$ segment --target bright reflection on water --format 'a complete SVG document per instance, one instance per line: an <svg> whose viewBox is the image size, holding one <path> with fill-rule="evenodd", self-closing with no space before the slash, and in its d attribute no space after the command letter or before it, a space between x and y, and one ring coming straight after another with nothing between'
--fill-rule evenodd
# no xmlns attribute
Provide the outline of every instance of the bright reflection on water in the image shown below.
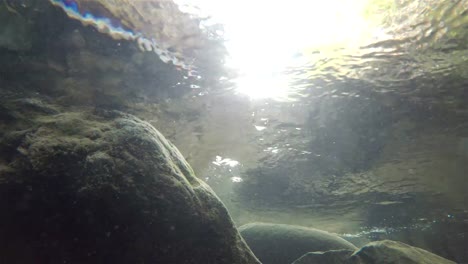
<svg viewBox="0 0 468 264"><path fill-rule="evenodd" d="M223 158L220 156L216 156L215 161L214 161L211 163L217 166L225 166L234 167L239 165L239 162L235 160L233 160L229 158Z"/></svg>
<svg viewBox="0 0 468 264"><path fill-rule="evenodd" d="M462 46L466 35L467 13L468 1L436 0L419 1L405 0L357 0L353 1L341 0L319 1L293 0L287 2L259 0L255 1L197 0L189 3L199 6L204 13L212 15L212 20L224 24L224 35L229 57L225 65L238 70L238 76L233 80L238 92L254 98L274 98L282 101L299 100L316 88L323 88L324 84L357 79L367 82L378 92L386 93L408 85L402 82L414 80L429 73L449 74L453 69L466 62L467 58ZM360 96L349 91L348 96Z"/></svg>
<svg viewBox="0 0 468 264"><path fill-rule="evenodd" d="M225 25L226 37L226 46L230 55L228 66L238 69L240 74L236 81L238 91L253 98L273 98L284 99L288 96L290 83L290 76L284 73L287 68L302 65L309 58L302 56L305 51L323 48L354 49L383 37L382 30L376 22L365 17L366 8L371 0L363 0L349 1L345 0L319 1L293 0L288 2L259 0L260 1L219 1L199 0L198 5L204 10L213 15L215 20L221 21Z"/></svg>

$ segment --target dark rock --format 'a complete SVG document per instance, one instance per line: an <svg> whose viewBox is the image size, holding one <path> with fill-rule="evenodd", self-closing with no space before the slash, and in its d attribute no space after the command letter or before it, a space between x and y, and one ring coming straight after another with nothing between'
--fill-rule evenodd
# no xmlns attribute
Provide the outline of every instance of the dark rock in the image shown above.
<svg viewBox="0 0 468 264"><path fill-rule="evenodd" d="M86 41L81 32L79 31L81 30L76 29L69 33L64 36L63 41L64 46L70 49L85 49L86 47Z"/></svg>
<svg viewBox="0 0 468 264"><path fill-rule="evenodd" d="M303 255L308 252L317 251L323 251L343 249L352 250L357 249L354 245L339 237L327 232L315 229L298 226L278 224L256 223L252 223L240 227L239 231L249 246L262 263L267 264L289 264Z"/></svg>
<svg viewBox="0 0 468 264"><path fill-rule="evenodd" d="M13 140L0 144L0 153L9 153L0 159L0 209L2 213L0 220L0 263L225 263L259 263L236 230L226 209L207 185L196 178L192 170L177 149L170 143L151 125L133 116L116 112L63 112L53 115L42 114L49 108L45 103L38 109L34 107L28 110L40 112L29 117L30 129L23 133L15 132L16 126L12 123L4 134L3 141Z"/></svg>
<svg viewBox="0 0 468 264"><path fill-rule="evenodd" d="M24 17L17 11L6 2L8 1L3 1L0 5L0 48L4 48L10 50L17 51L21 51L30 50L32 43L31 39L32 33L32 27L25 17Z"/></svg>

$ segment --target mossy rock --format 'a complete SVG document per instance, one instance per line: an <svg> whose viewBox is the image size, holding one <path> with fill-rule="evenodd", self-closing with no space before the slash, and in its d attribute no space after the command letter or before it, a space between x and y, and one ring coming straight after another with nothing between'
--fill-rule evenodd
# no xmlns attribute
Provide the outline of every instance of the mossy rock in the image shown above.
<svg viewBox="0 0 468 264"><path fill-rule="evenodd" d="M81 111L43 114L37 111L23 114L29 121L28 130L18 134L12 120L10 130L3 131L4 136L0 146L2 156L0 162L0 209L2 213L0 220L0 263L196 263L237 264L259 263L237 231L226 209L209 187L195 176L191 168L176 148L169 142L151 125L131 115L111 111L91 112ZM7 136L15 133L21 136Z"/></svg>

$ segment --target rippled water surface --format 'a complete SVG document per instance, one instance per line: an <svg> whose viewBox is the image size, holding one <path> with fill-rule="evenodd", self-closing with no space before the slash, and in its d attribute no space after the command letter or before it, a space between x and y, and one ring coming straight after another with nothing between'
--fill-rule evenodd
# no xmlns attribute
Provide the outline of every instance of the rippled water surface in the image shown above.
<svg viewBox="0 0 468 264"><path fill-rule="evenodd" d="M291 3L259 1L248 3L240 1L213 4L209 1L200 1L199 5L214 13L214 18L225 23L225 33L226 44L230 57L227 64L240 70L240 76L237 80L237 89L255 98L262 97L272 97L293 100L324 93L320 88L327 88L341 82L360 81L361 89L384 93L403 93L417 96L424 92L413 84L431 83L431 79L449 77L456 78L466 76L467 1L340 1L292 1ZM351 88L347 90L338 89L324 90L340 97L360 92Z"/></svg>

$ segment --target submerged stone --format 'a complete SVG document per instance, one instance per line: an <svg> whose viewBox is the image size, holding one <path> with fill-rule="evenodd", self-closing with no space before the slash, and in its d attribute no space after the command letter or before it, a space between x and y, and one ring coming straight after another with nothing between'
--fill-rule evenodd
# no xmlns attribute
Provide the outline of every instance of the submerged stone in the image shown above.
<svg viewBox="0 0 468 264"><path fill-rule="evenodd" d="M0 167L0 258L2 263L211 263L259 263L236 230L227 210L207 185L195 177L194 173L177 149L149 124L131 115L110 111L45 113L34 108L19 111L14 105L4 104L15 118L25 117L28 122L27 129L21 129L19 120L11 121L9 128L3 127L0 149L1 156Z"/></svg>
<svg viewBox="0 0 468 264"><path fill-rule="evenodd" d="M384 240L369 243L353 253L352 251L346 250L334 250L323 252L310 252L293 262L293 264L318 264L322 263L333 264L375 264L373 263L386 264L396 263L403 264L453 264L454 262L441 257L425 250L396 241Z"/></svg>
<svg viewBox="0 0 468 264"><path fill-rule="evenodd" d="M345 263L345 262L353 252L352 250L330 250L332 251L328 251L322 252L323 251L314 252L310 252L304 255L292 263L293 264L322 264L320 263L334 264Z"/></svg>
<svg viewBox="0 0 468 264"><path fill-rule="evenodd" d="M411 264L454 264L455 262L446 259L425 250L395 241L386 240L380 241L372 242L364 246L352 255L347 263L354 264L368 264L375 263L388 264L392 263Z"/></svg>
<svg viewBox="0 0 468 264"><path fill-rule="evenodd" d="M303 255L308 252L315 251L323 251L345 249L354 251L357 248L352 244L341 238L325 231L298 226L279 224L257 223L252 223L240 227L239 231L249 246L262 263L267 264L289 264Z"/></svg>

